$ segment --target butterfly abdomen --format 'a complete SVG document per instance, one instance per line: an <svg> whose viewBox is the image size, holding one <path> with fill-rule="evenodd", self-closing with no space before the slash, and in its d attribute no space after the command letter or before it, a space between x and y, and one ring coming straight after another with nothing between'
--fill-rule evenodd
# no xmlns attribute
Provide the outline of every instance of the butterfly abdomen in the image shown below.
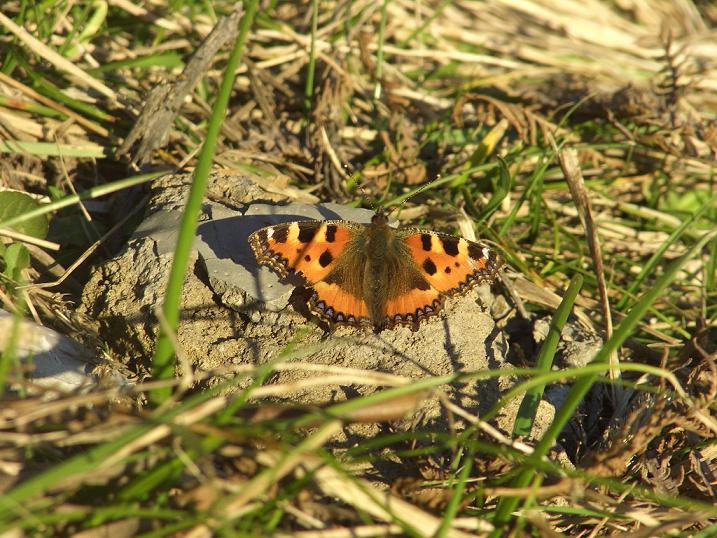
<svg viewBox="0 0 717 538"><path fill-rule="evenodd" d="M382 323L386 315L386 304L389 287L389 268L391 255L390 248L391 237L387 225L383 223L374 223L372 227L367 228L364 239L366 246L365 250L368 254L363 270L363 293L372 323L376 326Z"/></svg>

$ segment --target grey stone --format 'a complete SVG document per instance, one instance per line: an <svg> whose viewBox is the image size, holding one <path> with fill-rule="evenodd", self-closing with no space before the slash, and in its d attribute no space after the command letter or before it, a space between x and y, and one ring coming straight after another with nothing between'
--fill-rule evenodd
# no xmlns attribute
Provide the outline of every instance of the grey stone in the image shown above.
<svg viewBox="0 0 717 538"><path fill-rule="evenodd" d="M23 372L11 372L11 388L20 388L20 380L25 378L30 384L22 384L23 390L32 394L49 390L65 393L86 392L98 385L99 379L93 372L99 361L89 351L73 340L51 329L28 320L16 321L14 315L0 309L0 352L6 351L15 323L19 323L15 351ZM127 386L128 382L119 374L113 374L107 378L118 386Z"/></svg>

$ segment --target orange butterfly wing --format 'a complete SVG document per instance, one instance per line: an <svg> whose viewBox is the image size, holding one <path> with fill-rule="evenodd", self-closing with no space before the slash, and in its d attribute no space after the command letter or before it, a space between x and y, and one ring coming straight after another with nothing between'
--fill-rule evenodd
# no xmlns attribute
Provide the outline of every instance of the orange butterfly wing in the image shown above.
<svg viewBox="0 0 717 538"><path fill-rule="evenodd" d="M423 231L415 231L405 235L403 239L413 259L418 265L422 275L433 288L445 295L463 294L479 282L489 282L494 280L502 262L496 253L485 245L445 234Z"/></svg>
<svg viewBox="0 0 717 538"><path fill-rule="evenodd" d="M336 283L324 282L328 275L336 268L337 262L349 243L361 229L361 225L344 221L300 221L266 227L250 234L249 243L259 263L271 267L283 277L287 277L290 273L300 276L314 291L310 301L310 306L313 312L331 323L360 324L368 322L368 311L365 303L362 299L347 292Z"/></svg>
<svg viewBox="0 0 717 538"><path fill-rule="evenodd" d="M388 299L386 303L386 317L384 325L387 329L399 325L409 326L416 331L421 321L437 314L442 308L444 299L443 295L430 285L423 289L415 287L396 296Z"/></svg>
<svg viewBox="0 0 717 538"><path fill-rule="evenodd" d="M410 325L415 328L421 320L436 314L442 309L444 297L465 293L478 283L492 281L503 264L497 254L486 246L449 235L419 230L406 230L399 233L420 276L412 279L414 283L412 287L390 298L387 303L387 326L399 325Z"/></svg>

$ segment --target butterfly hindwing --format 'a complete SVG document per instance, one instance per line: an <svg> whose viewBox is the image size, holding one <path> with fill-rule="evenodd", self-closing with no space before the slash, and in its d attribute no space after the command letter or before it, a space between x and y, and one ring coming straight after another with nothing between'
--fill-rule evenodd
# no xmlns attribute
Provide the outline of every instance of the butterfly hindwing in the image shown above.
<svg viewBox="0 0 717 538"><path fill-rule="evenodd" d="M364 300L348 292L336 283L319 282L314 287L314 292L310 300L310 307L313 312L331 324L365 325L370 323L368 309Z"/></svg>
<svg viewBox="0 0 717 538"><path fill-rule="evenodd" d="M433 287L429 285L427 286L415 287L387 300L386 305L386 315L385 328L391 328L397 325L405 325L415 329L421 321L435 315L441 310L443 303L443 296Z"/></svg>

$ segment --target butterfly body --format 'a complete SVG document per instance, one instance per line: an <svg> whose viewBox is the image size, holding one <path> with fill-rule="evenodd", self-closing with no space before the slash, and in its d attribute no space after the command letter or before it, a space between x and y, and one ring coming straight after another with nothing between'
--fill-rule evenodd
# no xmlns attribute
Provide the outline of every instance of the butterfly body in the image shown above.
<svg viewBox="0 0 717 538"><path fill-rule="evenodd" d="M477 282L493 280L500 266L500 261L494 252L481 244L439 233L415 229L395 229L389 226L385 212L379 208L368 225L344 221L301 221L269 226L250 234L249 243L259 263L271 267L283 277L294 274L302 278L313 291L310 301L311 310L332 325L372 326L375 331L402 325L417 329L420 322L438 313L442 307L445 297L466 292Z"/></svg>

